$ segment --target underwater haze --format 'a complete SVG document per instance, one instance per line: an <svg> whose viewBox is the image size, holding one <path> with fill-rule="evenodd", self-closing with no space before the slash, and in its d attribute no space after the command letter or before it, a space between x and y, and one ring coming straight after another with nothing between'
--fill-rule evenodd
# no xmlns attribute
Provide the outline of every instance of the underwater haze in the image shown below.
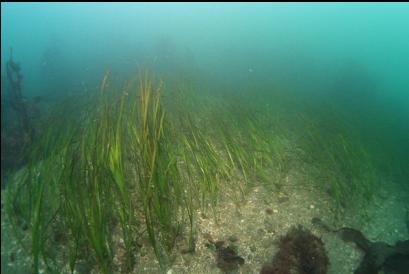
<svg viewBox="0 0 409 274"><path fill-rule="evenodd" d="M60 74L74 73L73 77L63 77L69 84L74 84L75 80L89 82L88 78L101 74L105 67L112 66L112 70L131 70L138 64L155 60L161 54L168 58L185 58L187 62L194 62L200 69L233 83L249 74L249 69L261 79L287 79L295 74L299 76L290 82L329 84L330 80L346 70L346 66L357 66L376 79L378 92L398 104L408 105L407 92L409 88L407 73L409 64L408 55L409 42L408 19L408 7L406 3L394 4L383 3L373 4L298 4L238 3L234 4L186 3L169 3L133 4L129 3L71 4L34 3L30 4L4 3L2 7L2 70L11 46L27 68L25 75L27 87L32 91L34 84L40 85L38 78L42 68L48 66L47 52L55 54L54 58L60 58Z"/></svg>
<svg viewBox="0 0 409 274"><path fill-rule="evenodd" d="M409 3L1 3L1 98L2 272L7 273L274 273L345 274L408 273L409 254ZM384 258L372 266L371 257ZM371 247L381 241L382 247Z"/></svg>

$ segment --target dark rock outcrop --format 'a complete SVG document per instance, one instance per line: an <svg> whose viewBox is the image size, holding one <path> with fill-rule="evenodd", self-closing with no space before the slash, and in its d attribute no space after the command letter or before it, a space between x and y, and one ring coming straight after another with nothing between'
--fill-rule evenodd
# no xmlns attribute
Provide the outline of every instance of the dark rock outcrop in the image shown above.
<svg viewBox="0 0 409 274"><path fill-rule="evenodd" d="M371 242L358 230L351 228L332 229L318 218L313 218L312 223L329 232L337 233L345 242L350 242L355 243L358 248L365 254L359 266L354 272L354 274L376 274L382 271L386 274L409 274L409 240L399 241L393 246L383 242Z"/></svg>

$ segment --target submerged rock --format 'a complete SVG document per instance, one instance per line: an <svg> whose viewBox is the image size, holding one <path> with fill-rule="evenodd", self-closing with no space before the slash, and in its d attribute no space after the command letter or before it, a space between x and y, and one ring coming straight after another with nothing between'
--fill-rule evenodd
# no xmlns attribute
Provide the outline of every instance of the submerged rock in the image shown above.
<svg viewBox="0 0 409 274"><path fill-rule="evenodd" d="M409 240L403 241L399 241L393 246L383 242L371 242L363 235L361 231L351 228L332 229L318 218L313 218L312 223L319 226L328 232L333 232L338 234L343 241L355 243L358 248L365 253L365 254L359 266L354 272L354 274L376 274L382 271L386 274L409 274Z"/></svg>
<svg viewBox="0 0 409 274"><path fill-rule="evenodd" d="M230 235L232 236L229 236L228 240L231 242L237 242L238 241L238 237L234 235Z"/></svg>
<svg viewBox="0 0 409 274"><path fill-rule="evenodd" d="M238 256L237 252L232 248L230 246L226 247L220 246L222 247L217 248L217 253L216 257L217 267L218 267L223 271L227 273L238 269L239 265L243 265L245 261L242 257Z"/></svg>
<svg viewBox="0 0 409 274"><path fill-rule="evenodd" d="M210 235L206 237L209 243L211 248L215 251L216 263L217 267L221 269L223 272L228 273L234 272L238 270L239 266L244 264L245 260L237 254L237 249L230 245L226 247L223 245L227 242L223 240L213 241Z"/></svg>

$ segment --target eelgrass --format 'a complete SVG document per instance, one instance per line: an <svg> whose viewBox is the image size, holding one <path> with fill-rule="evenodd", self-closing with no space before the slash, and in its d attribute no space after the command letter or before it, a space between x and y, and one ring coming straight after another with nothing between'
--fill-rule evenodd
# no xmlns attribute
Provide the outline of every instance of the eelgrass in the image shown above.
<svg viewBox="0 0 409 274"><path fill-rule="evenodd" d="M147 237L161 266L165 269L171 262L171 251L177 237L187 229L190 250L195 250L195 214L198 209L205 211L211 209L217 219L218 196L226 189L238 190L244 198L246 189L260 182L273 191L281 188L291 168L288 141L293 141L306 156L304 160L319 171L314 187L320 187L333 196L335 207L340 211L348 203L351 191L358 197L370 199L374 176L369 156L363 148L351 140L347 130L340 129L330 132L315 121L320 120L312 115L302 119L276 113L273 97L269 105L264 102L269 98L251 101L244 94L233 98L209 92L196 93L189 87L169 91L149 73L142 72L138 79L128 82L120 91L110 87L108 71L98 89L79 109L66 102L66 109L53 114L42 137L32 148L30 160L25 170L14 184L9 184L7 210L16 227L26 222L31 232L31 244L25 247L32 253L34 274L44 267L68 265L73 274L79 262L97 266L102 273L113 273L119 269L114 262L114 251L118 246L113 236L119 229L125 255L121 267L123 271L132 271L138 249L138 238ZM65 256L53 256L50 246L60 246ZM282 117L300 126L290 130L282 123ZM57 233L65 235L65 241L54 240ZM58 262L62 257L67 257L68 261ZM162 94L173 91L170 97Z"/></svg>
<svg viewBox="0 0 409 274"><path fill-rule="evenodd" d="M341 217L343 213L349 208L350 210L355 209L358 215L357 207L366 208L361 204L369 203L378 185L378 179L375 173L374 161L358 138L352 135L352 129L334 117L330 122L332 124L326 124L319 119L311 120L302 115L301 119L305 125L302 126L303 136L301 145L306 159L315 168L316 174L312 173L316 185L330 195L334 202L337 217ZM326 117L331 117L329 112Z"/></svg>
<svg viewBox="0 0 409 274"><path fill-rule="evenodd" d="M172 149L172 144L165 138L167 133L164 128L164 112L161 105L161 85L154 91L153 80L149 75L142 75L140 79L138 96L140 101L138 112L132 120L134 122L131 126L134 140L131 145L135 161L135 166L138 176L138 183L148 235L157 256L161 264L165 264L167 247L175 236L177 225L175 222L177 220L176 215L181 198L181 189L178 184L176 164L176 156ZM156 229L161 232L156 234Z"/></svg>

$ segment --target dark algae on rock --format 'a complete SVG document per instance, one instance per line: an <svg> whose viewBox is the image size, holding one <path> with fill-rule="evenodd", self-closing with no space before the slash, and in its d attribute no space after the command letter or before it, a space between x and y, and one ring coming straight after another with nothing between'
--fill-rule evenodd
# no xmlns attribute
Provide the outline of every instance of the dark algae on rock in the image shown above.
<svg viewBox="0 0 409 274"><path fill-rule="evenodd" d="M260 273L263 274L326 274L329 263L323 241L301 226L291 228L289 232L279 240L279 250L273 259L271 263L264 265Z"/></svg>

